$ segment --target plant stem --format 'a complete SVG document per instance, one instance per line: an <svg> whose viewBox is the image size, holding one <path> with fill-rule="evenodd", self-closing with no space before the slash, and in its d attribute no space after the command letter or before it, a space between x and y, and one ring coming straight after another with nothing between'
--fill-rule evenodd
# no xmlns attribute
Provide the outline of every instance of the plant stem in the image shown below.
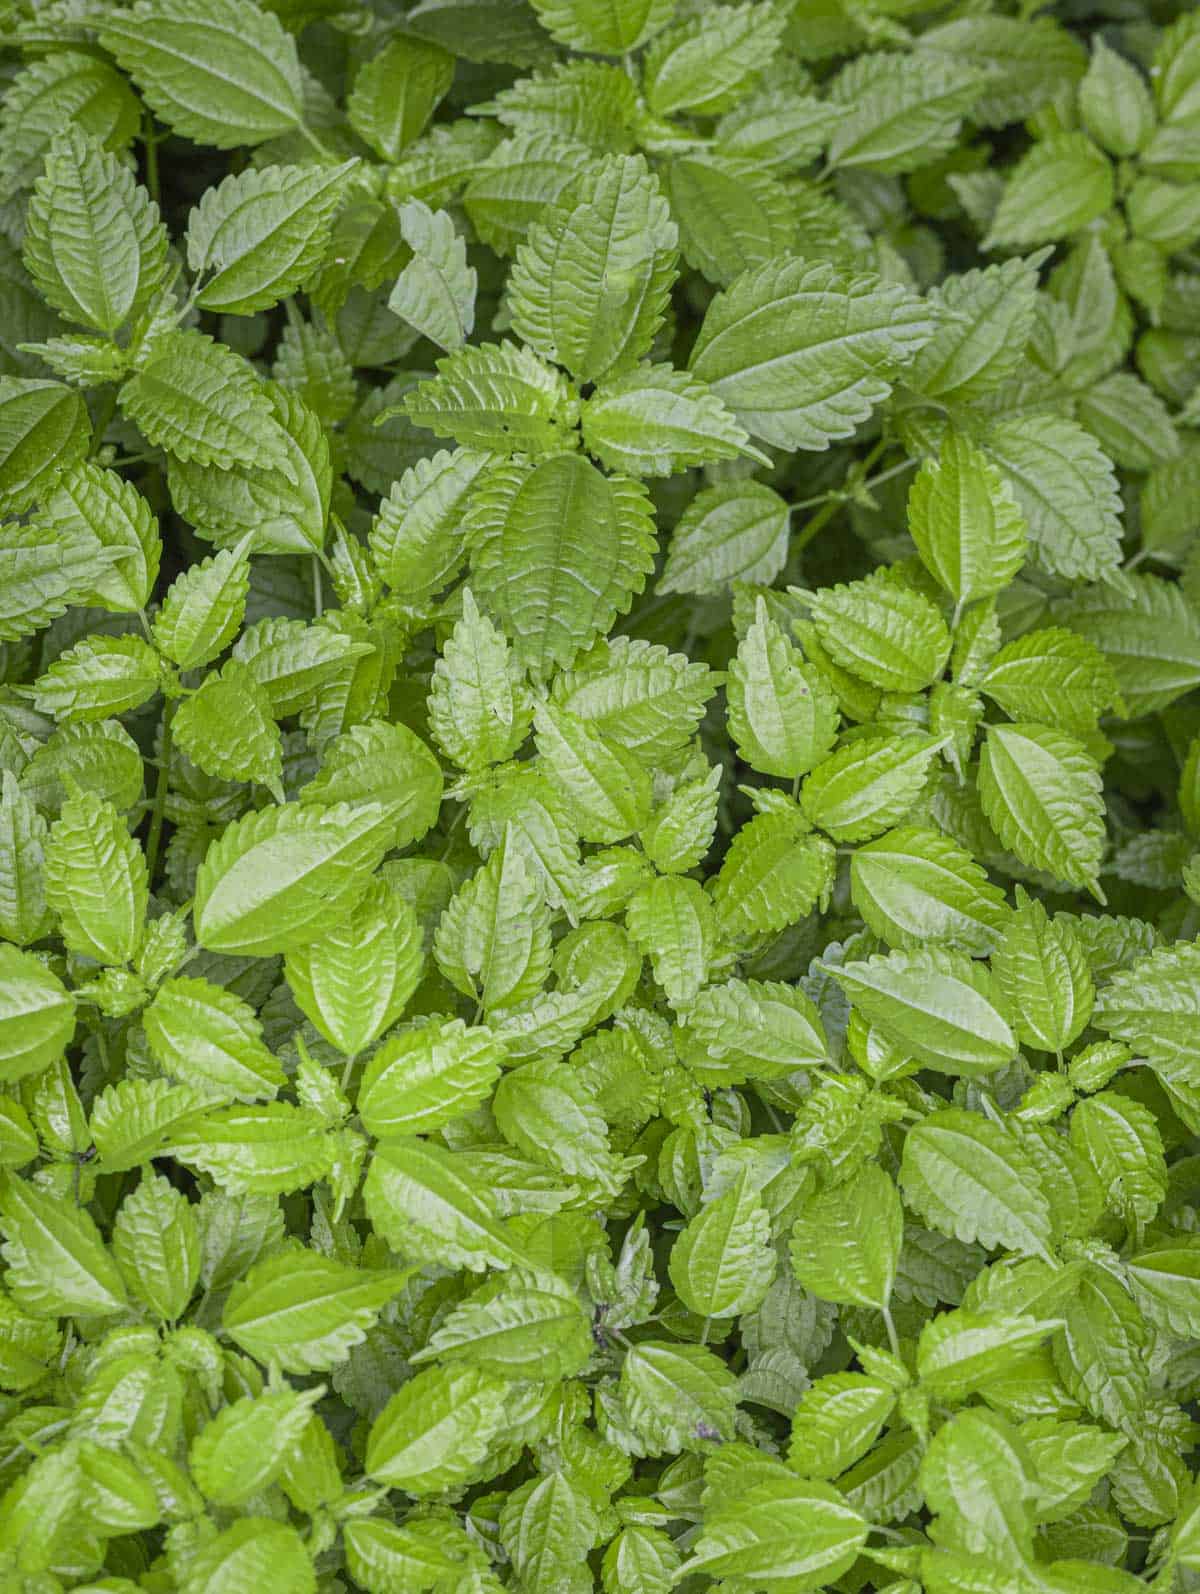
<svg viewBox="0 0 1200 1594"><path fill-rule="evenodd" d="M791 551L801 550L808 545L825 525L843 506L842 499L830 499L825 502L808 521L800 531L791 538Z"/></svg>
<svg viewBox="0 0 1200 1594"><path fill-rule="evenodd" d="M101 395L98 403L96 419L94 423L92 443L89 452L93 458L103 446L104 435L113 418L116 409L118 389L115 383L107 387Z"/></svg>
<svg viewBox="0 0 1200 1594"><path fill-rule="evenodd" d="M172 743L172 724L178 700L173 698L164 706L160 742L160 752L153 810L146 848L147 874L152 887L160 848L169 783Z"/></svg>
<svg viewBox="0 0 1200 1594"><path fill-rule="evenodd" d="M890 1309L890 1305L885 1304L881 1309L891 1351L894 1356L900 1358L900 1347L897 1333Z"/></svg>

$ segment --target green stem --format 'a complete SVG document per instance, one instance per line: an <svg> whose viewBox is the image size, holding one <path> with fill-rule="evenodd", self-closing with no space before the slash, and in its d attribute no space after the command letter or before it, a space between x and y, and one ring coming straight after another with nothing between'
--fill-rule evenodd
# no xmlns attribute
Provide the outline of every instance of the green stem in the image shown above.
<svg viewBox="0 0 1200 1594"><path fill-rule="evenodd" d="M881 1309L891 1351L894 1356L900 1358L900 1349L899 1340L889 1304L885 1304Z"/></svg>
<svg viewBox="0 0 1200 1594"><path fill-rule="evenodd" d="M321 562L314 553L312 561L312 568L314 599L314 618L321 619L323 612L323 590L321 568Z"/></svg>
<svg viewBox="0 0 1200 1594"><path fill-rule="evenodd" d="M333 153L306 124L300 123L297 130L305 140L324 160L331 161L335 159Z"/></svg>
<svg viewBox="0 0 1200 1594"><path fill-rule="evenodd" d="M160 753L152 817L146 845L147 875L152 887L159 854L169 782L172 746L172 724L178 700L173 698L164 706L160 743Z"/></svg>
<svg viewBox="0 0 1200 1594"><path fill-rule="evenodd" d="M344 1095L348 1092L350 1082L353 1070L356 1060L357 1054L352 1054L347 1058L342 1071L340 1082L340 1089Z"/></svg>
<svg viewBox="0 0 1200 1594"><path fill-rule="evenodd" d="M798 551L806 547L843 506L842 499L830 499L811 517L801 530L792 537L790 546L792 551Z"/></svg>
<svg viewBox="0 0 1200 1594"><path fill-rule="evenodd" d="M158 160L158 140L154 130L153 120L148 112L144 115L143 132L143 140L145 152L146 180L147 189L151 197L157 205L160 201L160 186Z"/></svg>

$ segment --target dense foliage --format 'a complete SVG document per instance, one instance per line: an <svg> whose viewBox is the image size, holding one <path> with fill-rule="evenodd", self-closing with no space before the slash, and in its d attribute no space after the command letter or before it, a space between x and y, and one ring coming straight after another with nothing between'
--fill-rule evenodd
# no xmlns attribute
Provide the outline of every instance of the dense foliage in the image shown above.
<svg viewBox="0 0 1200 1594"><path fill-rule="evenodd" d="M1200 12L1171 0L738 0L135 0L0 0L0 1481L0 1582L6 1594L334 1594L702 1594L1123 1594L1200 1589L1200 315Z"/></svg>

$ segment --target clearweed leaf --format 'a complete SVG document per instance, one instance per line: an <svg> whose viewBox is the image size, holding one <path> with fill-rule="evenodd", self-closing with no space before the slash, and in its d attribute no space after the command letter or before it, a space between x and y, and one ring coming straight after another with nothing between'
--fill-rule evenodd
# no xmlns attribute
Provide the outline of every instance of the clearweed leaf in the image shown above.
<svg viewBox="0 0 1200 1594"><path fill-rule="evenodd" d="M191 1120L172 1134L171 1154L211 1175L220 1187L236 1195L278 1195L298 1190L329 1173L335 1150L322 1118L313 1110L278 1101L260 1105L220 1108Z"/></svg>
<svg viewBox="0 0 1200 1594"><path fill-rule="evenodd" d="M92 636L68 650L35 683L32 691L35 708L63 723L83 723L115 717L133 710L151 698L162 684L163 672L157 655L139 636L112 637Z"/></svg>
<svg viewBox="0 0 1200 1594"><path fill-rule="evenodd" d="M186 1196L160 1176L143 1176L136 1189L123 1199L113 1228L113 1254L128 1288L162 1322L173 1323L183 1315L199 1277L200 1245L193 1209Z"/></svg>
<svg viewBox="0 0 1200 1594"><path fill-rule="evenodd" d="M1053 723L1082 738L1096 730L1099 716L1120 701L1113 669L1103 653L1088 639L1058 626L1033 630L1005 645L994 655L980 683L980 690L1015 720Z"/></svg>
<svg viewBox="0 0 1200 1594"><path fill-rule="evenodd" d="M688 1065L715 1073L724 1081L735 1085L745 1078L781 1077L801 1066L819 1066L827 1059L827 1042L816 1006L800 988L785 983L735 979L701 989L685 1017L689 1046Z"/></svg>
<svg viewBox="0 0 1200 1594"><path fill-rule="evenodd" d="M461 450L440 452L411 466L394 482L373 523L370 536L371 551L384 582L414 602L441 590L467 559L467 543L462 522L471 489L487 462L486 454Z"/></svg>
<svg viewBox="0 0 1200 1594"><path fill-rule="evenodd" d="M760 1196L744 1172L729 1189L714 1197L688 1223L672 1247L668 1265L671 1281L687 1309L706 1317L725 1317L750 1312L759 1307L776 1271L776 1255L770 1244L770 1217Z"/></svg>
<svg viewBox="0 0 1200 1594"><path fill-rule="evenodd" d="M722 678L704 664L641 639L618 636L599 643L578 659L573 669L556 673L552 685L552 698L613 743L627 749L651 769L669 764L685 749L704 716L705 709Z"/></svg>
<svg viewBox="0 0 1200 1594"><path fill-rule="evenodd" d="M447 211L433 212L417 198L402 206L399 215L403 236L413 253L389 295L388 307L417 331L449 352L459 348L473 329L477 273L467 266L466 246Z"/></svg>
<svg viewBox="0 0 1200 1594"><path fill-rule="evenodd" d="M917 1376L929 1393L942 1401L959 1402L1018 1364L1060 1326L1057 1318L1043 1319L1015 1313L977 1313L962 1310L943 1313L927 1322L921 1333L917 1349Z"/></svg>
<svg viewBox="0 0 1200 1594"><path fill-rule="evenodd" d="M395 162L422 132L429 118L450 87L454 73L454 57L437 44L409 35L394 36L359 68L347 99L347 114L354 129L382 159Z"/></svg>
<svg viewBox="0 0 1200 1594"><path fill-rule="evenodd" d="M717 397L695 377L666 366L640 365L604 383L582 407L581 422L584 447L610 469L636 476L669 476L685 468L751 454L765 462L767 457L750 448L747 435Z"/></svg>
<svg viewBox="0 0 1200 1594"><path fill-rule="evenodd" d="M1041 724L990 725L980 759L979 793L984 812L1000 838L1021 860L1075 886L1085 886L1099 896L1098 875L1104 848L1103 805L1099 772L1083 744L1073 737Z"/></svg>
<svg viewBox="0 0 1200 1594"><path fill-rule="evenodd" d="M1153 1219L1167 1192L1167 1171L1161 1134L1153 1113L1139 1102L1114 1091L1102 1091L1077 1104L1071 1118L1072 1142L1094 1169L1106 1193L1106 1204L1129 1224L1141 1225Z"/></svg>
<svg viewBox="0 0 1200 1594"><path fill-rule="evenodd" d="M856 583L822 589L810 598L811 613L823 646L833 659L846 670L887 692L914 692L930 684L943 671L950 649L950 634L932 602L914 590L892 581L867 579Z"/></svg>
<svg viewBox="0 0 1200 1594"><path fill-rule="evenodd" d="M906 825L854 850L851 862L851 896L856 907L872 930L895 949L911 949L932 941L943 943L976 955L994 950L1001 942L1008 915L1002 892L988 881L985 870L944 834L924 827Z"/></svg>
<svg viewBox="0 0 1200 1594"><path fill-rule="evenodd" d="M345 806L361 812L365 824L369 811L383 810L375 816L383 834L379 841L380 848L403 847L423 836L436 821L443 796L443 777L436 759L421 738L404 724L370 718L339 735L326 749L320 771L303 789L300 802L307 807Z"/></svg>
<svg viewBox="0 0 1200 1594"><path fill-rule="evenodd" d="M1010 1009L1018 1038L1026 1045L1060 1054L1083 1031L1091 1016L1095 991L1082 946L1070 926L1051 919L1042 904L1017 886L1017 906L1005 925L1003 936L993 953L992 967Z"/></svg>
<svg viewBox="0 0 1200 1594"><path fill-rule="evenodd" d="M441 749L464 769L474 772L511 757L524 742L532 724L532 703L505 637L480 612L469 587L462 590L463 613L435 666L429 701L430 726Z"/></svg>
<svg viewBox="0 0 1200 1594"><path fill-rule="evenodd" d="M642 829L640 837L645 852L652 865L662 873L685 873L699 865L711 846L716 827L720 792L720 769L714 767L707 776L678 786Z"/></svg>
<svg viewBox="0 0 1200 1594"><path fill-rule="evenodd" d="M767 1585L801 1594L823 1587L853 1564L866 1537L867 1525L834 1486L813 1480L772 1476L771 1480L752 1484L708 1519L682 1572L699 1571L736 1583L740 1576L767 1581ZM798 1541L804 1546L797 1554L784 1548Z"/></svg>
<svg viewBox="0 0 1200 1594"><path fill-rule="evenodd" d="M625 749L609 743L585 721L549 702L537 705L534 712L535 739L542 768L561 793L579 836L587 842L608 843L619 841L641 828L649 818L652 804L651 779L637 759Z"/></svg>
<svg viewBox="0 0 1200 1594"><path fill-rule="evenodd" d="M935 1111L907 1131L899 1180L907 1203L931 1227L962 1240L1049 1259L1051 1239L1051 1207L1035 1169L1016 1138L1003 1125L977 1114L950 1107Z"/></svg>
<svg viewBox="0 0 1200 1594"><path fill-rule="evenodd" d="M835 863L835 851L823 837L812 834L802 815L795 809L760 814L741 829L729 849L717 876L708 884L716 912L717 927L724 939L751 938L783 929L804 919L831 889Z"/></svg>
<svg viewBox="0 0 1200 1594"><path fill-rule="evenodd" d="M216 1505L237 1506L273 1482L282 1469L289 1449L298 1441L321 1389L300 1393L286 1388L236 1400L216 1415L193 1440L189 1453L189 1466L199 1487Z"/></svg>
<svg viewBox="0 0 1200 1594"><path fill-rule="evenodd" d="M892 1180L881 1168L870 1164L848 1182L830 1187L805 1202L791 1232L791 1257L794 1273L804 1287L824 1300L887 1310L892 1292L903 1233L903 1217L900 1199Z"/></svg>
<svg viewBox="0 0 1200 1594"><path fill-rule="evenodd" d="M573 0L534 0L534 7L542 24L555 39L573 49L600 54L622 55L638 48L670 21L674 8L674 0L615 0L585 0L585 4L575 4Z"/></svg>
<svg viewBox="0 0 1200 1594"><path fill-rule="evenodd" d="M1033 329L1037 306L1038 267L1045 258L1045 252L1024 258L1018 257L948 278L931 290L931 301L948 313L940 316L930 340L918 352L905 378L919 393L968 401L996 390L1016 373ZM985 19L1006 24L1010 19Z"/></svg>
<svg viewBox="0 0 1200 1594"><path fill-rule="evenodd" d="M682 110L703 117L728 108L753 81L758 72L768 64L777 48L784 20L770 5L750 3L727 7L724 12L679 21L658 35L647 52L644 64L644 89L650 109L660 117Z"/></svg>
<svg viewBox="0 0 1200 1594"><path fill-rule="evenodd" d="M8 90L0 120L0 186L6 199L33 184L41 171L47 150L69 120L108 151L122 150L136 135L139 117L138 102L131 88L109 62L80 50L62 47L28 61L16 72Z"/></svg>
<svg viewBox="0 0 1200 1594"><path fill-rule="evenodd" d="M723 1362L711 1351L701 1346L648 1340L639 1342L625 1355L618 1388L625 1409L637 1435L652 1453L682 1451L704 1453L713 1443L732 1438L735 1418L735 1379Z"/></svg>
<svg viewBox="0 0 1200 1594"><path fill-rule="evenodd" d="M487 1013L525 1001L539 993L550 971L552 953L551 914L536 876L510 828L484 864L455 895L439 921L434 943L435 958L447 979Z"/></svg>
<svg viewBox="0 0 1200 1594"><path fill-rule="evenodd" d="M910 812L924 789L931 760L949 739L917 734L898 737L874 733L849 740L814 768L801 789L801 806L808 820L838 841L849 842L869 839L896 824Z"/></svg>
<svg viewBox="0 0 1200 1594"><path fill-rule="evenodd" d="M499 1078L505 1054L502 1046L486 1027L466 1027L460 1019L438 1021L434 1018L393 1034L375 1051L366 1068L356 1103L365 1128L382 1138L430 1131L471 1111L474 1106L488 1098Z"/></svg>
<svg viewBox="0 0 1200 1594"><path fill-rule="evenodd" d="M470 1479L502 1431L505 1421L505 1383L472 1366L424 1369L397 1392L373 1425L367 1443L366 1467L369 1475L378 1481L418 1497L434 1495Z"/></svg>
<svg viewBox="0 0 1200 1594"><path fill-rule="evenodd" d="M285 1082L284 1071L263 1040L262 1028L252 1008L234 993L203 979L176 977L164 982L143 1015L147 1044L163 1071L207 1098L248 1101L273 1098Z"/></svg>
<svg viewBox="0 0 1200 1594"><path fill-rule="evenodd" d="M292 130L303 120L303 81L294 41L275 15L235 0L203 0L199 6L174 0L145 0L135 8L104 18L100 42L133 77L148 104L170 127L187 138L222 149L257 143Z"/></svg>
<svg viewBox="0 0 1200 1594"><path fill-rule="evenodd" d="M51 828L45 847L45 885L47 905L57 918L63 939L71 950L105 964L122 964L132 960L141 938L148 897L147 870L142 850L129 834L125 819L114 806L92 794L81 792L63 805L60 816Z"/></svg>
<svg viewBox="0 0 1200 1594"><path fill-rule="evenodd" d="M83 458L88 448L91 433L82 396L57 382L0 375L0 509L6 516L23 511L48 492L65 472ZM46 534L28 525L21 528L5 527L5 542L20 548L24 545L39 546ZM88 551L95 577L100 577L105 562ZM46 620L67 605L61 603L46 614ZM38 603L30 605L36 614L44 601L38 593ZM27 590L17 612L30 602ZM37 619L29 629L36 629L45 620Z"/></svg>
<svg viewBox="0 0 1200 1594"><path fill-rule="evenodd" d="M415 1361L438 1359L449 1364L464 1363L500 1378L513 1379L528 1375L542 1381L575 1376L590 1361L593 1345L588 1318L574 1289L554 1273L513 1270L492 1279L466 1297L439 1326Z"/></svg>
<svg viewBox="0 0 1200 1594"><path fill-rule="evenodd" d="M555 454L578 445L574 428L579 410L563 375L523 346L508 342L467 347L437 362L437 375L419 383L404 399L402 410L414 424L466 447L504 453Z"/></svg>
<svg viewBox="0 0 1200 1594"><path fill-rule="evenodd" d="M300 1374L326 1371L343 1361L354 1347L362 1343L382 1308L401 1288L405 1274L393 1269L357 1269L308 1249L292 1249L257 1263L229 1292L222 1315L222 1326L241 1348L265 1364L275 1363L288 1372Z"/></svg>
<svg viewBox="0 0 1200 1594"><path fill-rule="evenodd" d="M832 1373L816 1380L795 1409L787 1463L803 1478L835 1479L870 1449L895 1405L897 1390L885 1380L859 1372Z"/></svg>
<svg viewBox="0 0 1200 1594"><path fill-rule="evenodd" d="M482 1271L489 1267L507 1268L521 1263L520 1253L500 1229L491 1192L473 1176L470 1159L414 1137L390 1139L377 1146L369 1166L363 1194L372 1227L395 1251L415 1257L436 1257L450 1266Z"/></svg>
<svg viewBox="0 0 1200 1594"><path fill-rule="evenodd" d="M1149 1369L1144 1355L1149 1329L1134 1299L1124 1284L1104 1267L1088 1266L1074 1295L1060 1307L1063 1327L1052 1343L1055 1368L1069 1394L1092 1415L1118 1431L1135 1438L1149 1394Z"/></svg>
<svg viewBox="0 0 1200 1594"><path fill-rule="evenodd" d="M105 1317L123 1311L127 1304L126 1290L120 1274L93 1219L86 1212L63 1205L42 1189L8 1170L0 1178L0 1219L6 1239L2 1249L7 1265L6 1286L18 1308L40 1317L77 1313L89 1317Z"/></svg>
<svg viewBox="0 0 1200 1594"><path fill-rule="evenodd" d="M537 677L546 678L554 666L569 667L583 649L610 627L617 614L625 612L653 565L654 537L649 501L643 486L621 476L605 476L580 455L560 455L536 465L507 464L491 470L474 499L470 520L474 588L504 627L519 662Z"/></svg>
<svg viewBox="0 0 1200 1594"><path fill-rule="evenodd" d="M508 286L513 326L521 338L541 355L565 367L579 381L595 381L626 369L647 353L663 317L674 276L677 230L664 195L642 156L607 156L562 190L533 223L517 251Z"/></svg>
<svg viewBox="0 0 1200 1594"><path fill-rule="evenodd" d="M71 320L109 335L136 317L166 280L168 239L154 203L115 156L108 154L77 127L68 126L50 147L45 168L31 199L23 248L27 269L47 301Z"/></svg>
<svg viewBox="0 0 1200 1594"><path fill-rule="evenodd" d="M324 254L333 215L354 162L330 168L272 166L229 177L218 186L207 190L189 218L187 245L188 268L204 282L196 301L201 308L244 316L270 307L296 290L309 276Z"/></svg>
<svg viewBox="0 0 1200 1594"><path fill-rule="evenodd" d="M657 583L657 591L717 595L738 582L770 584L786 563L789 520L789 506L774 490L757 481L743 480L716 484L697 493L676 524L663 571ZM588 413L585 407L585 440Z"/></svg>
<svg viewBox="0 0 1200 1594"><path fill-rule="evenodd" d="M693 350L689 368L711 387L751 434L780 448L824 449L835 439L847 437L890 393L892 380L932 334L933 323L920 300L871 276L850 277L830 264L795 259L775 261L745 273L712 302Z"/></svg>
<svg viewBox="0 0 1200 1594"><path fill-rule="evenodd" d="M157 523L150 506L129 482L84 460L63 473L39 509L36 524L55 537L63 551L98 545L104 553L92 555L97 568L90 589L72 599L118 612L135 612L147 605L159 570L161 547Z"/></svg>
<svg viewBox="0 0 1200 1594"><path fill-rule="evenodd" d="M968 112L985 87L986 78L969 64L945 58L883 52L862 55L841 70L830 85L830 98L847 113L833 129L828 158L833 167L861 168L880 173L901 173L930 162L953 147L964 113Z"/></svg>
<svg viewBox="0 0 1200 1594"><path fill-rule="evenodd" d="M742 758L761 773L795 779L808 772L830 752L839 726L836 701L818 672L803 659L768 613L765 601L759 598L755 619L739 645L735 660L731 663L727 688L728 722L731 736Z"/></svg>
<svg viewBox="0 0 1200 1594"><path fill-rule="evenodd" d="M245 1516L206 1542L190 1561L183 1587L187 1594L201 1594L202 1590L272 1581L282 1594L311 1594L315 1586L315 1575L305 1542L296 1529L285 1523L262 1517Z"/></svg>
<svg viewBox="0 0 1200 1594"><path fill-rule="evenodd" d="M1082 133L1062 131L1033 146L1011 172L983 247L1021 248L1070 236L1104 213L1113 201L1113 170L1105 154Z"/></svg>
<svg viewBox="0 0 1200 1594"><path fill-rule="evenodd" d="M716 155L684 155L672 161L663 174L664 187L680 229L680 248L686 262L716 285L727 286L743 271L764 264L794 248L797 233L795 211L786 188L768 174L756 172L742 161L726 162Z"/></svg>
<svg viewBox="0 0 1200 1594"><path fill-rule="evenodd" d="M388 837L380 834L384 811L380 804L284 805L253 813L230 826L208 850L197 874L193 916L198 942L213 951L259 956L293 949L317 939L324 929L355 908L388 844Z"/></svg>
<svg viewBox="0 0 1200 1594"><path fill-rule="evenodd" d="M45 891L44 854L48 826L34 804L20 788L12 771L6 770L0 778L0 937L21 947L39 939L48 927L49 922Z"/></svg>
<svg viewBox="0 0 1200 1594"><path fill-rule="evenodd" d="M1111 665L1121 697L1131 718L1158 712L1200 682L1200 615L1183 587L1155 576L1123 575L1105 586L1086 588L1066 604L1060 617L1070 630L1092 642Z"/></svg>
<svg viewBox="0 0 1200 1594"><path fill-rule="evenodd" d="M182 701L173 719L173 735L179 747L199 770L219 778L265 785L279 801L283 799L282 779L283 753L279 729L272 714L270 697L246 666L233 659L218 673L209 674L194 693Z"/></svg>
<svg viewBox="0 0 1200 1594"><path fill-rule="evenodd" d="M960 432L948 431L937 459L926 459L914 480L908 503L909 528L924 564L959 605L997 594L1012 580L1024 562L1026 547L1026 523L1010 487L981 450Z"/></svg>

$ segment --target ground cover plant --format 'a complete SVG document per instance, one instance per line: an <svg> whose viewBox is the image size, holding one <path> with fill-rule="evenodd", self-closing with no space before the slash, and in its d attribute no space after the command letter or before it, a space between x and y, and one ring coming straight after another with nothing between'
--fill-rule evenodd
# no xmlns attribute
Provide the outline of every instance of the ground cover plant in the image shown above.
<svg viewBox="0 0 1200 1594"><path fill-rule="evenodd" d="M0 19L0 1587L13 1593L701 1594L1126 1594L1200 1587L1200 102L1200 14L1183 3L787 0L378 0L3 0Z"/></svg>

